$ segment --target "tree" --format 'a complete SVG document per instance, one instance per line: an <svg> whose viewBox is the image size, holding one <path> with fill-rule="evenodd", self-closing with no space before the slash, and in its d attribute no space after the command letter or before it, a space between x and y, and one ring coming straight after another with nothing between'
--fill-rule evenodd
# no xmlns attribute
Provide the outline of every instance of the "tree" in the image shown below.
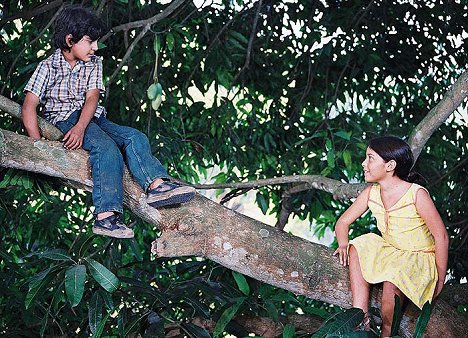
<svg viewBox="0 0 468 338"><path fill-rule="evenodd" d="M170 170L195 183L215 165L223 168L217 182L265 179L281 176L319 174L338 181L348 182L359 178L359 152L369 134L391 132L403 136L409 134L437 102L446 103L441 97L460 72L456 66L466 64L465 46L456 39L464 29L463 5L455 3L417 8L407 4L389 5L371 1L367 6L301 2L274 4L262 1L242 6L230 3L196 9L190 2L174 1L169 5L113 4L100 6L114 32L102 40L107 46L103 51L107 65L108 110L147 132L154 141L154 149L169 159ZM239 264L233 259L236 248L245 247L230 242L243 239L238 233L229 240L231 249L222 236L221 242L233 256L223 261L222 251L185 248L187 239L211 239L209 248L216 248L216 230L211 237L200 234L200 219L209 230L216 224L213 215L218 215L226 224L229 214L237 230L254 228L244 233L252 241L252 233L260 233L261 242L278 251L288 242L294 248L304 247L304 262L324 262L310 265L285 259L276 261L271 266L283 266L283 272L298 265L310 272L302 283L315 290L307 296L344 306L349 302L349 293L326 278L318 280L315 269L327 276L338 276L337 283L346 283L345 271L335 269L320 247L321 260L313 259L314 246L242 218L200 198L195 203L180 209L164 211L160 237L154 250L161 255L203 254L249 276L245 257ZM462 192L466 186L466 144L462 141L467 127L454 118L423 135L432 135L421 155L417 167L433 184L435 198L452 234L450 270L456 281L466 276L463 257L466 232ZM23 225L50 223L58 226L69 218L83 225L89 217L87 195L61 186L47 186L48 179L31 177L16 171L8 171L4 177L5 203L14 206L2 209L2 217L17 237L23 234L13 226L15 219ZM48 43L48 24L54 17L49 7L59 2L27 11L10 13L1 21L3 42L11 57L0 64L4 94L16 100L31 70L37 63L36 52ZM294 179L290 185L269 185L259 189L256 199L263 210L277 213L280 228L291 214L314 221L319 232L330 226L348 202L338 202L312 184L298 184ZM46 234L31 228L25 242L3 235L10 250L3 254L9 271L19 272L15 266L24 252L59 247L79 257L81 241L87 242L83 234L75 241L63 231L64 225ZM77 168L85 167L83 154L64 154L57 145L47 142L33 143L3 131L12 157L2 156L2 166L9 167L4 160L18 162L17 155L26 154L23 169L32 170L32 163L50 166L55 157L38 158L34 151L43 147L41 156L56 154L64 166L72 158ZM120 244L108 242L102 251L90 252L125 278L144 270L145 277L133 278L128 284L136 288L139 280L149 282L140 289L155 293L148 270L137 263L131 273L121 270L124 265L112 263ZM191 318L183 304L173 314L160 298L159 306L146 308L147 329L160 322L162 312L172 319ZM45 328L53 306L70 313L60 292L64 288L57 284L53 289L57 296L42 302L35 297L30 304L49 305L49 311L31 311L32 318L40 312ZM227 300L224 295L214 302L222 320L246 306L245 296ZM164 90L164 101L154 116L146 97L146 90L153 81L160 81ZM206 278L204 286L199 285L200 305L191 298L185 303L196 312L211 300L216 291ZM138 201L139 191L131 190L127 201L134 213L153 223L158 215L148 213ZM303 290L295 282L294 269L289 276L257 278L296 292ZM269 298L265 287L260 286L252 294L262 294L261 306L287 314L291 310ZM107 294L86 292L84 300L106 301L108 309L112 307ZM202 276L207 263L188 261L184 264ZM1 123L9 130L20 129L17 121L4 117ZM213 106L208 106L197 97L197 90L207 97L214 92ZM45 208L51 208L44 200L54 200L53 216L44 221ZM357 223L357 234L367 230L371 220L365 219ZM83 188L87 178L74 172L70 177ZM157 233L150 229L136 242L142 244ZM18 31L19 39L32 42L25 47L12 39L14 29ZM66 244L44 244L52 237L66 239ZM298 305L297 299L290 304L313 311L309 300ZM440 313L431 321L450 332L445 321L436 321ZM48 169L42 173L53 176L65 169ZM36 203L22 213L14 210L31 202ZM434 109L435 115L442 110L451 114L458 105L446 109ZM424 141L417 146L418 134L414 133L414 148L422 149ZM170 269L157 267L159 274L171 275ZM30 275L18 273L15 285ZM43 192L27 189L30 181ZM340 298L326 290L343 290ZM333 36L329 43L320 44L322 37ZM142 225L132 213L126 217ZM201 290L207 285L212 287L206 295ZM52 326L60 325L58 318L52 318ZM76 324L72 327L87 328L87 323ZM401 48L405 42L418 48ZM460 81L466 93L466 78ZM11 19L21 17L19 26ZM67 197L55 197L54 190ZM74 322L67 315L63 322ZM151 304L148 297L140 303ZM170 294L180 301L180 294ZM33 24L27 21L32 12ZM258 261L251 258L252 268ZM154 64L156 71L147 71ZM132 292L132 301L139 300ZM211 213L210 219L202 211Z"/></svg>

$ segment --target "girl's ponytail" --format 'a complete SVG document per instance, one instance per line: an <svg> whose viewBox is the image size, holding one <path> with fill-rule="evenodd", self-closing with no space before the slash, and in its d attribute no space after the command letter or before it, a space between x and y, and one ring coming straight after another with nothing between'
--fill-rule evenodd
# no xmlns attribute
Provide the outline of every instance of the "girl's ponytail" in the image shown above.
<svg viewBox="0 0 468 338"><path fill-rule="evenodd" d="M412 183L416 183L416 184L424 186L427 185L427 181L422 175L417 172L411 170L405 180L406 181Z"/></svg>

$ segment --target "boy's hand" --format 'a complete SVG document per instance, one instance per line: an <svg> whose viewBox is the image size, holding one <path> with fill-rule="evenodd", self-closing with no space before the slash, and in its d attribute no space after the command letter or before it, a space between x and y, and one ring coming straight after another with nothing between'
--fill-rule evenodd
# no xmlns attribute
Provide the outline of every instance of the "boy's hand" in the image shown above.
<svg viewBox="0 0 468 338"><path fill-rule="evenodd" d="M84 128L78 124L77 124L66 133L63 139L64 145L65 148L71 150L79 149L82 145L83 141L85 128Z"/></svg>
<svg viewBox="0 0 468 338"><path fill-rule="evenodd" d="M349 262L348 263L348 258L347 245L343 246L339 246L335 251L333 254L334 256L338 255L340 265L347 266Z"/></svg>

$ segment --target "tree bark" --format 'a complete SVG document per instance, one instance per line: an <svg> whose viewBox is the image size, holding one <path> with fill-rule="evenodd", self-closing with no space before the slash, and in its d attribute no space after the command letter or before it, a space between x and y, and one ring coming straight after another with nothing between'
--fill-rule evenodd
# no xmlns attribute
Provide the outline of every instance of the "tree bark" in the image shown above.
<svg viewBox="0 0 468 338"><path fill-rule="evenodd" d="M417 160L424 146L430 137L434 132L460 105L468 96L468 70L465 70L448 90L441 101L432 109L429 112L426 116L416 127L411 134L409 139L409 143L413 152L415 161Z"/></svg>
<svg viewBox="0 0 468 338"><path fill-rule="evenodd" d="M153 242L152 251L162 257L172 257L190 255L203 256L234 270L266 283L283 288L297 294L320 300L343 307L349 307L351 300L347 270L338 264L337 259L332 256L332 250L322 245L309 242L237 213L199 195L193 201L178 208L160 209L161 219L158 212L146 204L144 193L127 172L124 184L125 197L124 202L133 212L146 221L159 226L162 231L161 237ZM84 150L73 151L65 150L60 142L36 141L9 131L0 130L0 166L36 172L63 179L69 184L90 190L92 186L87 154ZM439 300L436 304L427 329L426 337L438 337L442 331L446 337L464 337L468 331L468 325L463 317L443 301ZM403 335L410 338L418 313L413 307L406 312L402 325ZM378 293L374 290L372 297L374 305L378 304Z"/></svg>

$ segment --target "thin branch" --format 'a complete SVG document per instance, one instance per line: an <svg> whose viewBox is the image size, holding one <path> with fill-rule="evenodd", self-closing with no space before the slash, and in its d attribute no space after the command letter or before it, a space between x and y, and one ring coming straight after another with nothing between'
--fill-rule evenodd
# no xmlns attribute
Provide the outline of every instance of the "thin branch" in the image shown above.
<svg viewBox="0 0 468 338"><path fill-rule="evenodd" d="M256 34L257 34L257 28L258 20L263 2L263 0L260 0L257 7L251 33L249 39L247 48L246 59L244 65L241 70L240 70L236 76L233 81L235 83L239 75L245 70L249 68L250 60L251 53L254 39Z"/></svg>
<svg viewBox="0 0 468 338"><path fill-rule="evenodd" d="M13 62L10 67L6 77L6 79L10 78L10 76L19 58L24 52L24 51L37 41L47 30L52 24L55 20L59 13L62 11L63 7L60 7L58 11L56 12L52 18L38 35L33 40L26 44L25 45L21 51L16 56ZM3 94L6 88L6 82L5 82L0 93Z"/></svg>
<svg viewBox="0 0 468 338"><path fill-rule="evenodd" d="M96 11L98 15L102 15L100 14L102 13L107 2L107 0L101 0L101 1Z"/></svg>
<svg viewBox="0 0 468 338"><path fill-rule="evenodd" d="M134 49L136 45L143 37L148 31L150 29L150 25L146 25L134 40L130 46L127 50L124 56L111 76L106 86L106 93L110 92L108 91L109 88L115 77L116 77L120 70L125 64L129 58Z"/></svg>
<svg viewBox="0 0 468 338"><path fill-rule="evenodd" d="M55 8L63 5L63 1L61 0L57 0L47 4L41 5L29 11L25 12L21 12L10 16L1 20L0 21L0 28L9 21L11 21L20 18L24 19L28 19L41 14Z"/></svg>
<svg viewBox="0 0 468 338"><path fill-rule="evenodd" d="M241 189L237 189L233 190L228 193L221 199L220 204L223 205L232 199L238 196L244 195L246 193L252 189L250 188L243 188Z"/></svg>
<svg viewBox="0 0 468 338"><path fill-rule="evenodd" d="M185 88L188 88L193 77L196 71L197 71L201 64L211 52L214 47L215 43L218 42L219 38L224 32L227 28L234 20L237 17L235 16L229 20L219 31L213 39L211 43L208 47L206 51L205 55L193 68L193 69L185 83Z"/></svg>
<svg viewBox="0 0 468 338"><path fill-rule="evenodd" d="M368 12L372 6L374 2L373 0L369 2L369 3L364 10L362 14L358 19L354 25L353 24L353 29L357 29L356 28L364 17Z"/></svg>
<svg viewBox="0 0 468 338"><path fill-rule="evenodd" d="M284 228L288 221L290 215L292 211L292 197L290 191L290 189L286 189L283 194L282 196L281 205L281 209L278 218L277 222L274 227L284 230Z"/></svg>
<svg viewBox="0 0 468 338"><path fill-rule="evenodd" d="M120 31L127 31L135 28L142 27L150 26L166 18L173 12L181 5L186 1L184 0L174 0L168 7L161 12L150 18L144 20L140 20L124 24L114 27L103 37L102 37L100 41L103 42L109 38L112 35Z"/></svg>
<svg viewBox="0 0 468 338"><path fill-rule="evenodd" d="M238 189L244 189L248 188L253 189L265 186L286 184L299 183L303 183L296 185L289 190L291 194L306 190L316 189L331 193L337 198L355 198L366 186L366 184L356 183L347 183L325 177L318 175L296 175L292 176L286 176L275 178L265 179L261 179L253 181L236 183L204 184L193 185L195 188L204 190L213 189L223 189L227 188Z"/></svg>

